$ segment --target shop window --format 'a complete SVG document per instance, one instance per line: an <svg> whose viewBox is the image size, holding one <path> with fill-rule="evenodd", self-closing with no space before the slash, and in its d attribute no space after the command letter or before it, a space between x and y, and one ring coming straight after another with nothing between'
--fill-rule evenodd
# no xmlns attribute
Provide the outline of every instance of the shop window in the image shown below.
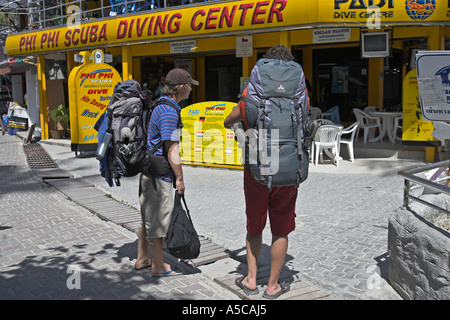
<svg viewBox="0 0 450 320"><path fill-rule="evenodd" d="M339 114L341 122L351 122L355 121L354 115L352 111L353 108L362 108L367 105L368 93L368 59L361 59L359 47L348 47L344 48L338 48L316 49L313 52L313 81L311 84L313 91L313 101L316 101L318 107L324 112L337 105L339 106Z"/></svg>
<svg viewBox="0 0 450 320"><path fill-rule="evenodd" d="M174 68L173 58L164 58L160 57L156 58L149 57L145 57L141 59L141 74L142 84L147 83L148 88L153 92L155 98L157 98L156 94L158 86L161 84L161 78L165 76L170 70Z"/></svg>
<svg viewBox="0 0 450 320"><path fill-rule="evenodd" d="M402 76L403 54L403 50L393 49L391 57L385 58L384 71L384 79L383 102L383 109L390 111L400 111L402 108Z"/></svg>
<svg viewBox="0 0 450 320"><path fill-rule="evenodd" d="M206 101L238 101L237 97L240 89L240 80L242 73L242 59L231 55L222 55L218 56L212 56L206 57L206 77L205 81Z"/></svg>

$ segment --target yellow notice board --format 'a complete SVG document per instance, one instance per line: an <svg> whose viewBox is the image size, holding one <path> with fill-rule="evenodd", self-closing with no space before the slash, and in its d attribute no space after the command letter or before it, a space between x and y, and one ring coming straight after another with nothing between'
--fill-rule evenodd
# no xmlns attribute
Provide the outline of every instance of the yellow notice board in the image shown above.
<svg viewBox="0 0 450 320"><path fill-rule="evenodd" d="M87 51L79 53L83 56L83 64L73 69L69 76L69 99L71 130L71 147L72 151L92 151L97 149L98 133L94 128L95 123L106 110L110 100L113 94L115 85L122 80L120 75L114 68L107 64L103 63L103 52L100 50L96 50L91 53Z"/></svg>
<svg viewBox="0 0 450 320"><path fill-rule="evenodd" d="M184 164L191 164L213 166L242 168L240 158L241 160L242 151L237 145L233 131L225 128L223 124L225 118L237 104L232 102L216 101L209 101L194 104L182 109L181 114L183 123L182 138L180 149L182 156L182 160Z"/></svg>
<svg viewBox="0 0 450 320"><path fill-rule="evenodd" d="M433 123L432 121L425 121L422 116L418 86L417 77L417 69L412 69L406 76L403 82L403 132L402 136L403 144L409 145L428 146L435 146L440 144L431 134L434 130Z"/></svg>

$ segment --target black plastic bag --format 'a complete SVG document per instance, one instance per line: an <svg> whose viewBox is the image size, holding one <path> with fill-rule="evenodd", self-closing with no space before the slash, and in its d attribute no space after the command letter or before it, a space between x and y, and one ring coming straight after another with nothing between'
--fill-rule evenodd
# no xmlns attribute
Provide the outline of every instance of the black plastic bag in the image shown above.
<svg viewBox="0 0 450 320"><path fill-rule="evenodd" d="M185 200L184 195L180 196L176 190L175 192L174 207L170 224L167 236L167 248L170 254L179 259L193 259L198 257L200 252L200 241L197 233L193 225ZM182 199L186 210L185 210L180 200Z"/></svg>

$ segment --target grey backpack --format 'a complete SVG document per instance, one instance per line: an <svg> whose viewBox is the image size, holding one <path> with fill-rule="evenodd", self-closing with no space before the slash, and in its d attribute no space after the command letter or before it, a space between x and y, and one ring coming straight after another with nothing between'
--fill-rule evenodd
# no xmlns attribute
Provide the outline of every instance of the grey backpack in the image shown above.
<svg viewBox="0 0 450 320"><path fill-rule="evenodd" d="M142 90L140 84L136 81L131 79L118 83L115 87L112 98L107 108L108 124L107 129L112 135L111 143L113 155L111 167L113 176L117 186L120 186L120 177L131 177L136 175L141 172L146 157L147 147L147 132L148 116L151 105L151 93L145 90Z"/></svg>
<svg viewBox="0 0 450 320"><path fill-rule="evenodd" d="M245 157L244 166L250 169L254 179L260 183L267 185L269 190L274 186L297 186L308 178L309 157L308 152L309 145L307 129L307 120L309 109L309 103L303 70L299 64L293 61L285 61L265 58L259 60L251 73L250 80L243 93L239 97L245 104L244 110L240 109L247 129L245 133Z"/></svg>

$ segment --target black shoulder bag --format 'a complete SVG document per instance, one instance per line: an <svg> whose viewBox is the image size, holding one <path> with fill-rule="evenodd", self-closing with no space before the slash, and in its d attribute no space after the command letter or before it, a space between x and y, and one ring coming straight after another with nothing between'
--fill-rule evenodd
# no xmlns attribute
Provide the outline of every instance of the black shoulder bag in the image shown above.
<svg viewBox="0 0 450 320"><path fill-rule="evenodd" d="M170 224L167 235L167 249L172 256L181 259L194 259L198 257L200 253L200 241L197 233L193 225L185 200L184 195L180 196L176 190L175 192L174 207ZM186 211L181 202L182 198Z"/></svg>

